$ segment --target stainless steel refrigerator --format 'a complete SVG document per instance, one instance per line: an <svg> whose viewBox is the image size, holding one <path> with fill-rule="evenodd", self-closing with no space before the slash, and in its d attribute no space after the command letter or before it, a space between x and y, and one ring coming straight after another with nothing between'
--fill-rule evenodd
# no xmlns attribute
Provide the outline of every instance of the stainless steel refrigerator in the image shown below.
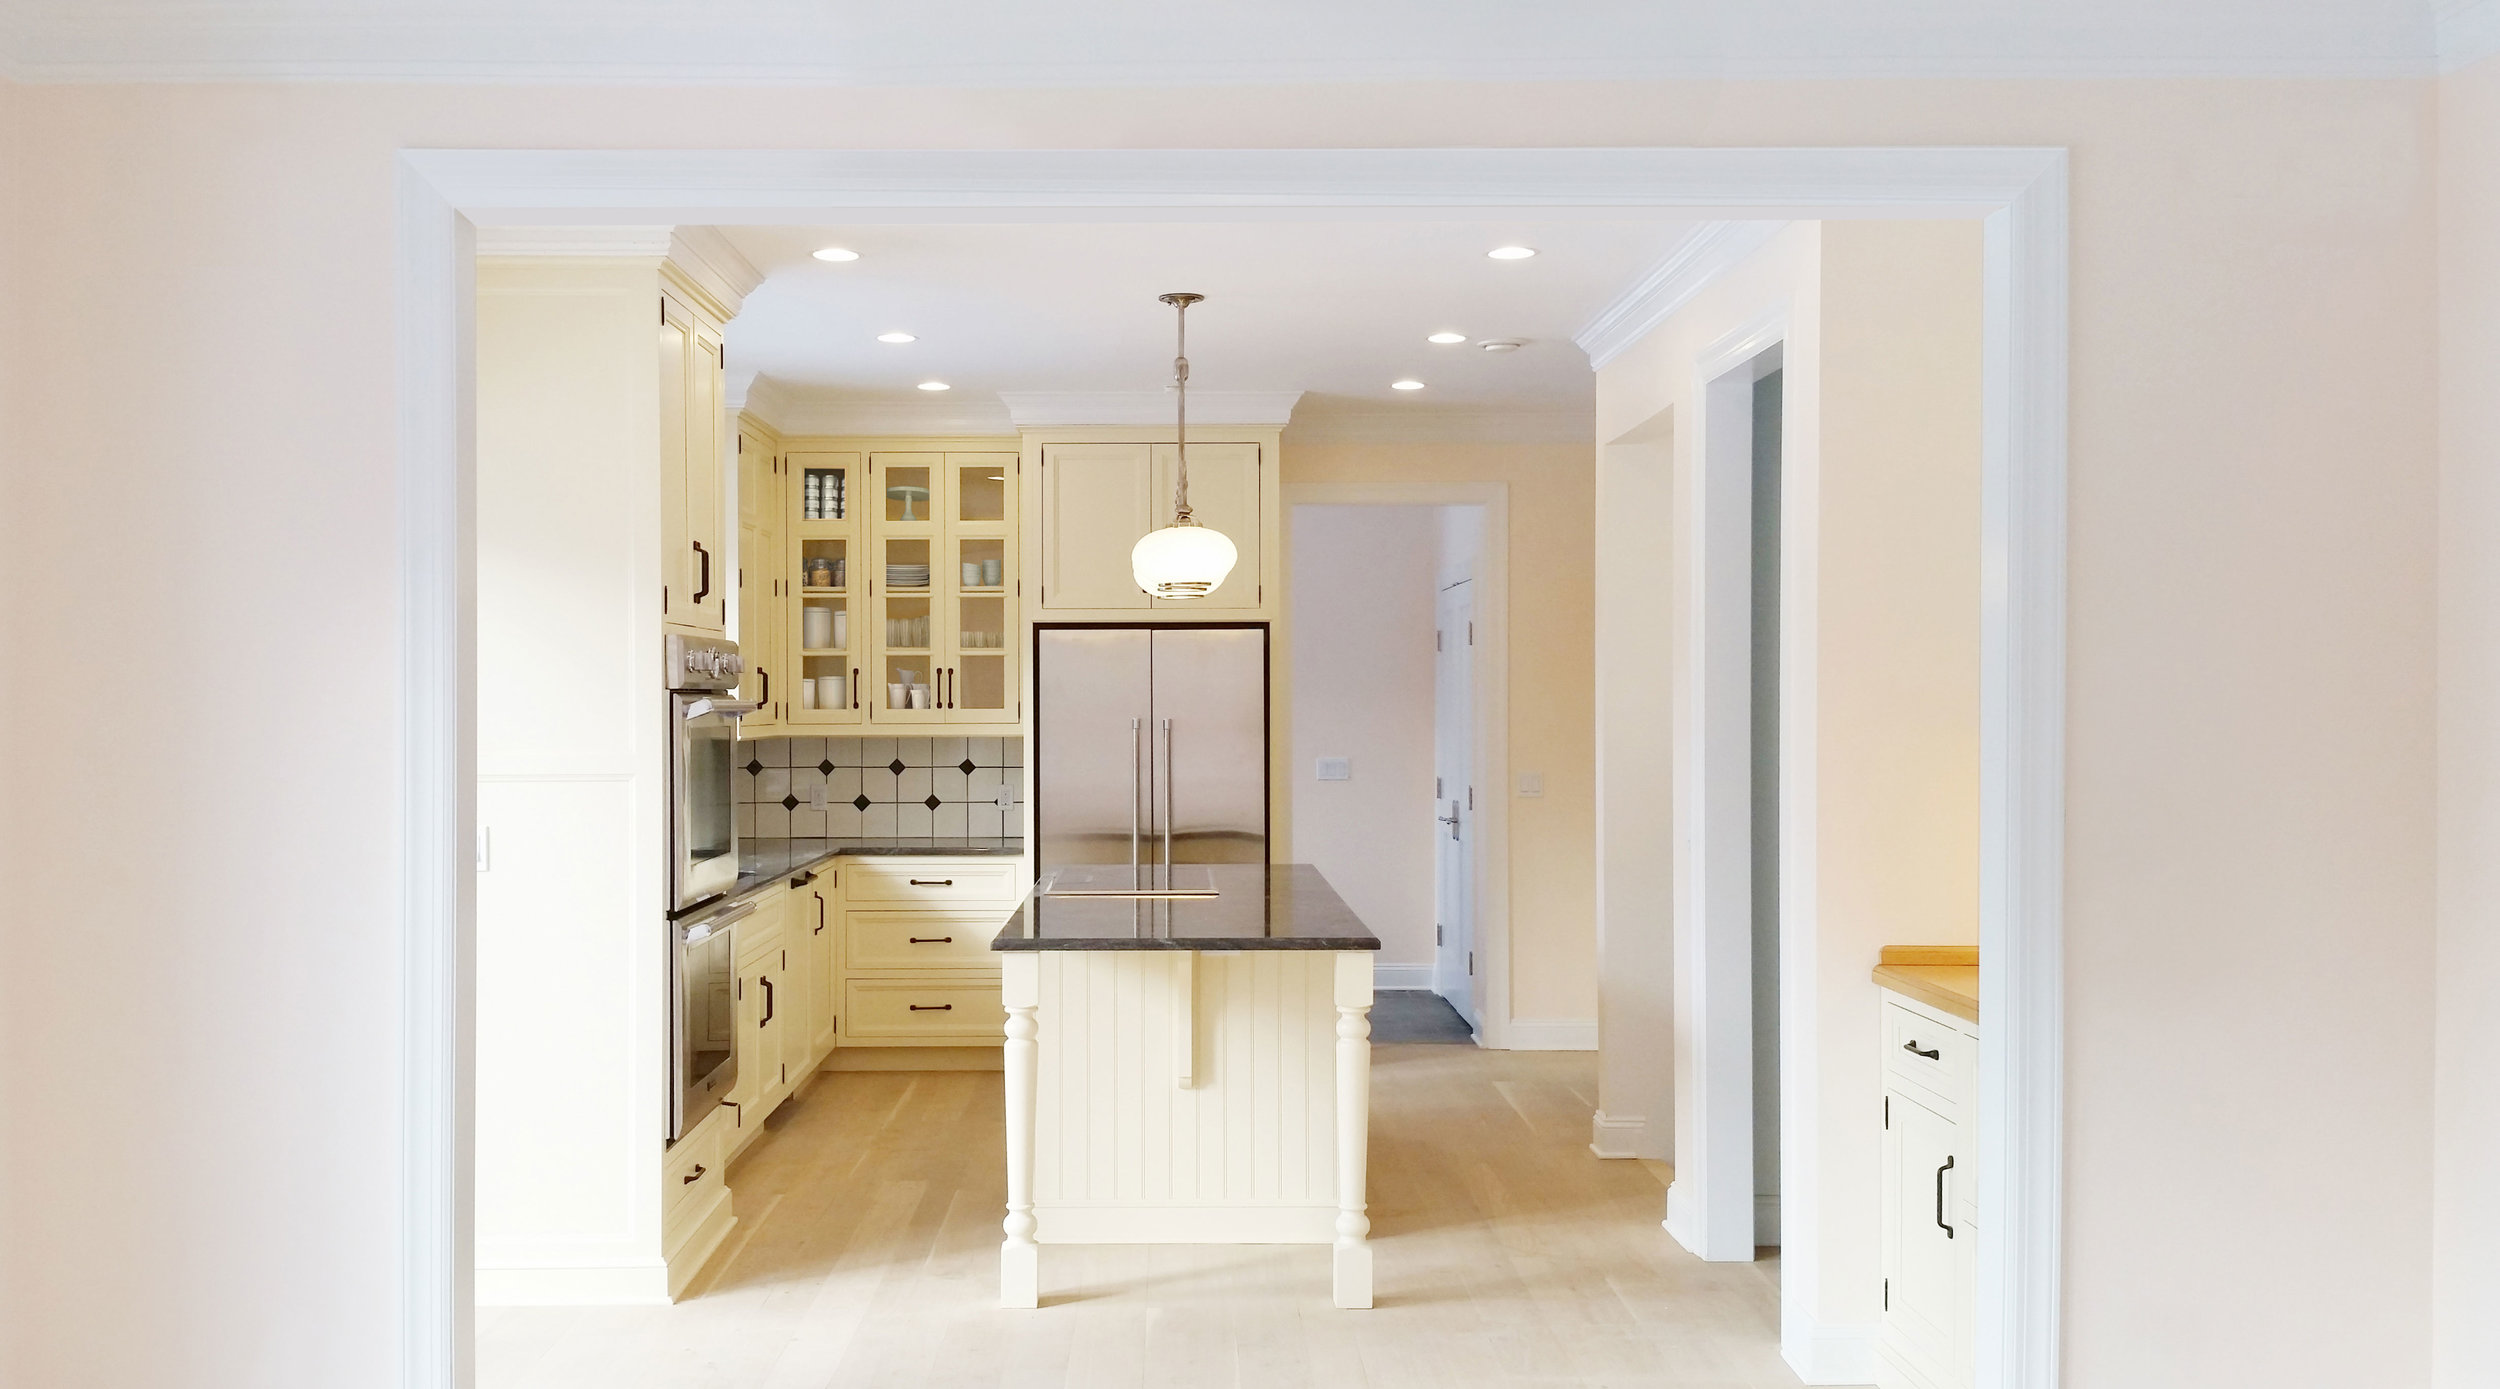
<svg viewBox="0 0 2500 1389"><path fill-rule="evenodd" d="M1168 863L1265 863L1268 858L1268 631L1264 625L1160 626L1038 627L1035 674L1035 739L1029 812L1040 871L1080 864L1136 865L1145 875Z"/></svg>

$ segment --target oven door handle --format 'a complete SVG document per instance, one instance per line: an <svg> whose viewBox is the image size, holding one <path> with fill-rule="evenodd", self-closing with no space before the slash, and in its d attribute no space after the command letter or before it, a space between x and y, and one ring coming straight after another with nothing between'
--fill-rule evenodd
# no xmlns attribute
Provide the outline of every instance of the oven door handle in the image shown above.
<svg viewBox="0 0 2500 1389"><path fill-rule="evenodd" d="M690 946L703 942L738 920L753 913L757 908L756 901L748 900L734 905L686 929L683 944Z"/></svg>
<svg viewBox="0 0 2500 1389"><path fill-rule="evenodd" d="M689 722L712 715L728 715L739 716L754 712L762 706L756 702L742 702L709 698L693 700L685 707L684 718Z"/></svg>

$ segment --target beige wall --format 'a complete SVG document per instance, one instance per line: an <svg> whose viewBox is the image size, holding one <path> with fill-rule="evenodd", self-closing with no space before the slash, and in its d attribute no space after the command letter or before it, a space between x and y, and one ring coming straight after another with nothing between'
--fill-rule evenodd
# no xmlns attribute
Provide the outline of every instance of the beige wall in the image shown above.
<svg viewBox="0 0 2500 1389"><path fill-rule="evenodd" d="M2500 1086L2500 832L2500 58L2490 58L2444 79L2440 108L2440 535L2438 1072L2434 1383L2444 1389L2500 1383Z"/></svg>
<svg viewBox="0 0 2500 1389"><path fill-rule="evenodd" d="M1438 508L1419 506L1296 506L1290 519L1292 691L1287 780L1293 791L1291 858L1316 865L1383 942L1378 964L1428 966L1434 958L1435 565L1442 521ZM1327 755L1350 758L1351 780L1316 781L1314 761Z"/></svg>
<svg viewBox="0 0 2500 1389"><path fill-rule="evenodd" d="M1870 1329L1879 1316L1880 996L1867 975L1882 944L1977 940L1981 241L1977 222L1795 223L1599 373L1601 476L1600 591L1613 596L1663 568L1678 576L1672 611L1610 605L1599 643L1609 656L1600 707L1630 709L1660 680L1679 695L1671 747L1633 720L1611 721L1599 752L1607 783L1664 784L1675 774L1675 752L1706 736L1682 702L1693 570L1632 519L1642 499L1694 507L1704 429L1703 374L1727 370L1724 345L1779 324L1784 331L1782 550L1782 887L1784 1032L1808 1045L1783 1061L1783 1328L1800 1366L1822 1360L1815 1347ZM1645 847L1672 840L1673 813L1607 795L1607 999L1640 998L1648 955L1616 951L1618 940L1655 931L1648 901L1630 901L1617 921L1618 876L1660 873ZM1656 1105L1659 1032L1644 1010L1627 1025L1608 1015L1602 1107ZM1691 1050L1678 1045L1671 1084L1678 1166L1696 1158ZM1675 651L1661 672L1617 669L1615 652ZM1676 961L1696 958L1699 916L1678 907ZM1689 986L1676 992L1678 1038L1698 1027ZM1673 425L1669 444L1648 441L1662 419Z"/></svg>
<svg viewBox="0 0 2500 1389"><path fill-rule="evenodd" d="M1508 484L1510 529L1509 718L1511 776L1542 773L1544 796L1510 800L1510 1017L1525 1021L1583 1022L1596 1017L1593 880L1592 477L1588 444L1364 443L1312 441L1287 430L1283 450L1285 484L1380 482L1500 482Z"/></svg>
<svg viewBox="0 0 2500 1389"><path fill-rule="evenodd" d="M0 864L13 891L0 1008L8 1125L0 1218L11 1367L31 1383L385 1384L396 1366L400 802L391 151L401 146L919 147L2038 144L2074 150L2065 1353L2077 1389L2420 1383L2427 1375L2431 1136L2434 349L2433 87L2427 80L1215 87L1175 100L1149 93L263 87L29 88L9 92L5 370L13 410L0 424L0 651L41 653L51 676L2 682L19 738L0 789ZM1519 767L1545 771L1548 797L1516 806L1518 915L1548 944L1519 974L1520 1013L1585 1016L1590 1003L1590 692L1513 702ZM1591 538L1587 449L1503 451L1516 494L1580 499L1516 518L1516 573L1583 567ZM1589 652L1587 579L1521 594L1515 693ZM1413 477L1469 466L1465 450L1309 450L1302 459Z"/></svg>

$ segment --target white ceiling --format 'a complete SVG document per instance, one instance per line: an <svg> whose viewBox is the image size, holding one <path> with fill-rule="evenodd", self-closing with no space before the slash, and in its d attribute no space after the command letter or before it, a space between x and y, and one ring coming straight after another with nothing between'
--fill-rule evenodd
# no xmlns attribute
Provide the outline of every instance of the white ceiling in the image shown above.
<svg viewBox="0 0 2500 1389"><path fill-rule="evenodd" d="M1186 290L1208 296L1189 316L1193 391L1306 393L1306 411L1586 412L1594 396L1589 360L1571 337L1693 235L1692 223L1655 220L1517 221L1496 223L1436 221L921 225L720 229L765 277L728 331L732 381L760 372L773 399L786 403L934 404L918 382L945 380L945 404L974 418L999 417L998 392L1159 392L1169 378L1175 316L1157 295ZM1485 251L1509 243L1536 247L1533 259L1495 262ZM859 251L859 261L827 265L810 254L826 244ZM1522 339L1520 350L1491 354L1475 345L1484 338ZM1428 344L1435 331L1465 332L1463 345ZM889 330L916 334L907 346L877 342ZM1421 392L1390 389L1400 377L1426 382Z"/></svg>
<svg viewBox="0 0 2500 1389"><path fill-rule="evenodd" d="M1853 0L1590 0L1540 5L1498 0L954 0L942 6L875 0L103 0L4 0L0 30L10 75L35 80L755 81L885 85L1074 86L1300 81L1517 80L1726 76L1908 76L2384 75L2461 62L2500 48L2500 0L1927 0L1910 7Z"/></svg>

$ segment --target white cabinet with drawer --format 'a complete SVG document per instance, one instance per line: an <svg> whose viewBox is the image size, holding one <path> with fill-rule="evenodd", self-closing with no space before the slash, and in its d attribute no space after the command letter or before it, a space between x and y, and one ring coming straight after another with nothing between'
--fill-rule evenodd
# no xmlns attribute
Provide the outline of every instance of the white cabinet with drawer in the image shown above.
<svg viewBox="0 0 2500 1389"><path fill-rule="evenodd" d="M1889 990L1882 995L1884 1064L1882 1220L1883 1314L1878 1350L1878 1383L1889 1389L1969 1389L1975 1372L1976 1170L1978 1025Z"/></svg>
<svg viewBox="0 0 2500 1389"><path fill-rule="evenodd" d="M922 857L864 858L843 859L839 1043L851 1047L994 1046L1003 1040L1004 1010L1000 1001L998 961L988 946L1019 905L1026 884L1023 860L1011 858L949 859Z"/></svg>

